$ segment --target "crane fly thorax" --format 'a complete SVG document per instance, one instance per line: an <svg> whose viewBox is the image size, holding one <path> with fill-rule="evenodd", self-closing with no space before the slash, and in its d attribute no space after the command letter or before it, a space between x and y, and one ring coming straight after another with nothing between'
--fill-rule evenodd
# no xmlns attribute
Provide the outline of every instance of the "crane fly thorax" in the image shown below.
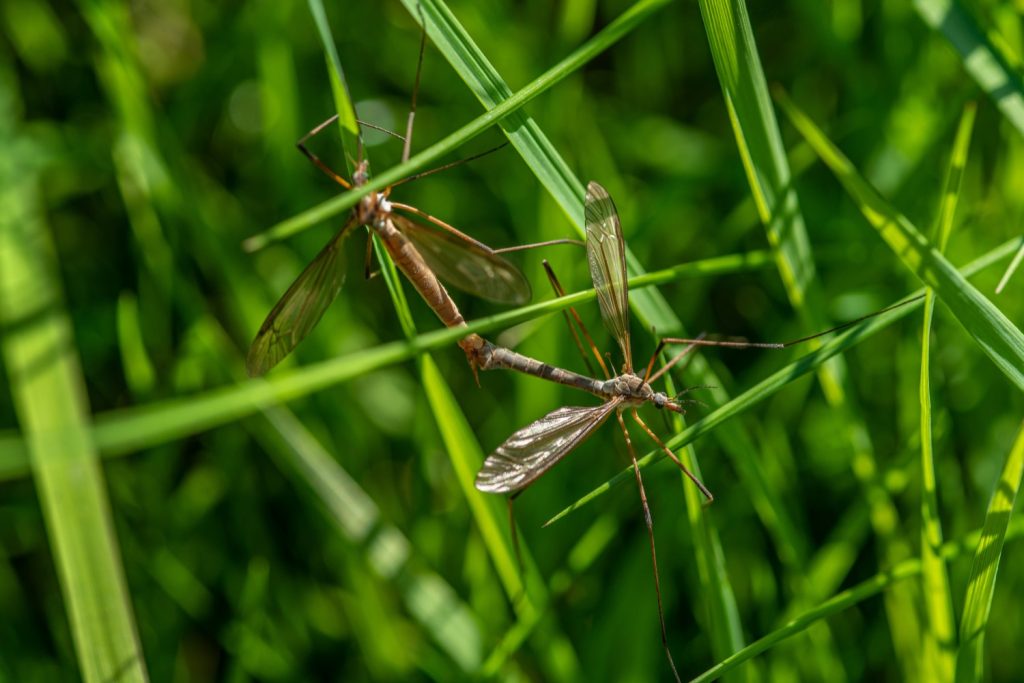
<svg viewBox="0 0 1024 683"><path fill-rule="evenodd" d="M381 229L390 215L392 210L392 206L384 193L372 193L361 198L357 207L356 211L359 223L365 225L378 229Z"/></svg>
<svg viewBox="0 0 1024 683"><path fill-rule="evenodd" d="M650 386L642 377L631 373L625 373L605 381L602 386L602 390L607 396L624 398L630 405L638 405L655 400L656 394Z"/></svg>

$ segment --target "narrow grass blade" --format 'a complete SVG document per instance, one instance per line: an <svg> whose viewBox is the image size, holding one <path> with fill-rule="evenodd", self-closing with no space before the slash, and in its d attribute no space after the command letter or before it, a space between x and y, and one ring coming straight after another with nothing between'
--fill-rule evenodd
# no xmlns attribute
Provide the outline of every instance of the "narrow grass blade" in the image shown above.
<svg viewBox="0 0 1024 683"><path fill-rule="evenodd" d="M701 493L681 471L679 475L683 491L687 516L701 588L700 595L705 607L708 621L706 627L711 643L712 654L715 658L722 659L744 647L743 628L733 588L727 572L720 538L714 522L713 509L705 505L706 501ZM702 478L695 450L690 444L676 452L683 463L698 479ZM678 432L684 428L683 415L673 414L672 425ZM668 372L666 376L666 393L673 396L678 392ZM745 680L753 680L753 671L746 671Z"/></svg>
<svg viewBox="0 0 1024 683"><path fill-rule="evenodd" d="M348 474L296 417L285 408L275 407L265 411L266 422L254 431L267 446L267 451L278 456L281 466L311 489L338 533L352 543L364 547L368 565L382 577L395 581L410 613L435 640L444 652L468 675L477 670L482 659L481 635L470 609L443 578L423 567L413 554L410 542L396 526L382 523L380 509L368 494Z"/></svg>
<svg viewBox="0 0 1024 683"><path fill-rule="evenodd" d="M955 666L955 620L952 607L952 598L945 564L939 556L943 536L939 506L932 439L932 409L930 387L930 342L935 299L933 290L928 287L924 304L921 355L920 388L920 429L922 485L922 528L921 533L922 591L927 619L922 647L923 673L926 679L939 682L952 680ZM950 235L959 197L976 110L975 103L969 103L964 109L948 168L933 237L940 254L944 249Z"/></svg>
<svg viewBox="0 0 1024 683"><path fill-rule="evenodd" d="M347 162L351 172L352 160L357 156L356 143L359 133L357 118L352 102L348 86L322 1L318 0L307 0L325 53L331 87L341 133L341 138Z"/></svg>
<svg viewBox="0 0 1024 683"><path fill-rule="evenodd" d="M712 431L724 422L744 412L798 378L814 370L830 358L861 342L917 309L922 304L924 291L920 290L900 301L912 301L857 324L837 334L816 350L803 356L689 426L665 444L671 448L679 448ZM631 467L627 467L549 519L545 524L550 524L579 509L619 484L629 481L633 475ZM1021 239L1015 239L1004 244L963 268L964 276L970 276L1008 256L1016 250ZM664 454L659 450L650 452L638 460L641 467L646 467L661 459Z"/></svg>
<svg viewBox="0 0 1024 683"><path fill-rule="evenodd" d="M193 434L227 423L273 405L290 401L387 366L411 359L422 353L450 346L468 332L484 333L506 328L593 300L596 294L590 289L471 322L465 329L443 329L421 334L410 340L393 342L291 371L280 371L272 379L253 379L186 397L181 397L98 415L95 420L93 439L103 454L124 454ZM772 264L767 253L757 252L750 256L731 256L684 264L632 278L629 285L631 290L671 282L682 278L762 268ZM21 438L0 436L0 478L23 476L28 473L27 451Z"/></svg>
<svg viewBox="0 0 1024 683"><path fill-rule="evenodd" d="M1004 274L1001 278L996 288L995 293L1000 294L1008 283L1010 279L1016 271L1023 260L1024 262L1024 246L1023 246L1015 255Z"/></svg>
<svg viewBox="0 0 1024 683"><path fill-rule="evenodd" d="M999 369L1020 389L1024 389L1024 335L1008 318L961 275L915 227L909 220L883 199L880 195L856 170L852 164L798 108L781 90L778 99L796 127L835 174L871 224L910 271L925 284L930 286Z"/></svg>
<svg viewBox="0 0 1024 683"><path fill-rule="evenodd" d="M787 621L785 625L755 641L740 651L694 678L690 683L700 683L716 680L737 667L824 619L862 602L886 589L895 583L917 576L921 571L920 560L911 559L837 594L817 607ZM956 557L978 544L979 535L976 531L959 543L946 543L942 549L942 557L948 560ZM1016 518L1006 537L1016 539L1024 534L1024 519Z"/></svg>
<svg viewBox="0 0 1024 683"><path fill-rule="evenodd" d="M90 433L89 407L70 320L62 300L52 242L40 211L41 199L29 143L13 134L14 122L0 121L0 143L9 156L0 169L0 286L0 325L4 330L2 350L19 421L23 430L65 604L82 678L90 683L148 680L123 571L100 462Z"/></svg>
<svg viewBox="0 0 1024 683"><path fill-rule="evenodd" d="M1020 489L1024 470L1024 424L1022 426L1004 465L1001 475L994 488L981 533L981 540L975 555L968 584L960 630L960 645L956 666L956 678L957 682L980 681L984 679L984 662L983 639L988 623L1001 556L1016 497Z"/></svg>
<svg viewBox="0 0 1024 683"><path fill-rule="evenodd" d="M985 34L959 0L914 0L914 7L925 23L934 30L941 32L959 54L965 69L975 81L989 96L1007 119L1020 133L1024 135L1024 86L1019 73L1003 53Z"/></svg>

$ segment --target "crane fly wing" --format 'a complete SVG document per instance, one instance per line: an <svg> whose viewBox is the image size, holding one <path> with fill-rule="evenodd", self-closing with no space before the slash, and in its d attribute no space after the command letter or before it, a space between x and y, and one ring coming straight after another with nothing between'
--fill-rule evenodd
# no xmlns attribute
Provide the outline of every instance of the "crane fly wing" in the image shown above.
<svg viewBox="0 0 1024 683"><path fill-rule="evenodd" d="M530 286L524 275L516 266L481 243L442 230L429 228L415 221L392 213L391 217L395 224L416 248L427 264L439 278L462 290L479 297L498 303L512 305L522 305L530 300L532 294Z"/></svg>
<svg viewBox="0 0 1024 683"><path fill-rule="evenodd" d="M585 224L588 261L603 320L622 350L627 369L631 369L631 356L629 326L628 293L625 247L618 215L614 203L605 189L596 182L592 181L588 184L585 199Z"/></svg>
<svg viewBox="0 0 1024 683"><path fill-rule="evenodd" d="M332 238L316 257L303 271L292 284L270 312L258 332L250 347L246 361L247 373L252 377L263 375L290 353L308 334L317 324L342 287L345 277L345 263L341 253L341 246L345 237L356 220L354 215L336 236Z"/></svg>
<svg viewBox="0 0 1024 683"><path fill-rule="evenodd" d="M475 480L475 485L478 490L491 493L509 493L524 489L585 440L603 423L622 400L615 399L594 407L563 407L554 411L514 433L486 459Z"/></svg>

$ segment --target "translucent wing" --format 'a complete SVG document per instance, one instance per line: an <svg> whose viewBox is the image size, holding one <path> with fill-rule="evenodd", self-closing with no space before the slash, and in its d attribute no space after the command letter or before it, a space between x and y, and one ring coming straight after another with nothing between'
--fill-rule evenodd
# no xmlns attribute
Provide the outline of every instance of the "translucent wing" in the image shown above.
<svg viewBox="0 0 1024 683"><path fill-rule="evenodd" d="M341 244L355 220L354 216L304 270L272 309L263 323L250 347L246 361L247 372L252 377L263 375L291 352L317 324L342 287L345 276L345 264L341 254Z"/></svg>
<svg viewBox="0 0 1024 683"><path fill-rule="evenodd" d="M612 199L604 188L592 180L588 185L585 200L586 243L590 270L604 322L617 341L623 353L627 370L631 369L627 275L626 271L625 248L618 215Z"/></svg>
<svg viewBox="0 0 1024 683"><path fill-rule="evenodd" d="M475 485L478 490L493 493L508 493L524 489L585 440L602 424L622 400L615 399L593 407L562 407L514 433L486 459L476 478Z"/></svg>
<svg viewBox="0 0 1024 683"><path fill-rule="evenodd" d="M439 278L464 291L496 303L519 305L527 303L532 295L530 285L518 268L502 257L494 253L484 245L441 230L429 228L393 213L391 216L396 225L416 248L428 265Z"/></svg>

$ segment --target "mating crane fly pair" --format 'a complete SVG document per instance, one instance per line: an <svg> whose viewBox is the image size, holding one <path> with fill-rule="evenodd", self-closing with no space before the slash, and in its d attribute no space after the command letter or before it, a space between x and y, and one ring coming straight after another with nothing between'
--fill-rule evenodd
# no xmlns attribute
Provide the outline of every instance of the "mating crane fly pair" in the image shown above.
<svg viewBox="0 0 1024 683"><path fill-rule="evenodd" d="M514 433L486 458L474 484L482 492L509 494L509 502L588 438L614 413L625 440L635 475L648 534L663 647L676 681L678 676L667 641L651 516L634 447L623 414L627 412L659 449L673 461L710 502L713 495L641 418L637 409L646 404L684 414L680 399L652 389L652 384L698 345L740 348L785 348L852 325L868 316L807 337L779 344L671 338L662 339L642 375L634 372L630 336L626 252L617 211L607 191L594 181L587 186L584 207L588 262L603 321L615 339L623 356L622 373L613 376L575 311L569 310L589 343L605 378L600 379L555 367L494 344L473 333L458 340L475 374L476 370L509 369L582 390L604 399L598 406L561 407ZM397 185L482 156L478 155L406 178L360 199L342 228L303 271L268 314L249 350L246 367L251 376L263 375L290 353L312 330L341 289L345 274L342 243L358 226L366 226L378 236L394 262L447 327L465 327L465 321L440 279L481 298L509 305L524 305L531 297L530 285L519 270L499 253L555 244L580 243L565 239L495 250L415 207L392 200L391 191ZM336 120L336 115L300 139L298 146L311 162L345 189L352 190L368 183L368 162L362 158L362 141L359 137L359 157L351 181L341 178L303 144ZM402 163L409 159L416 99L415 88L405 136L385 131L403 140ZM682 344L686 347L655 373L655 362L666 345ZM418 85L425 41L424 33L416 79ZM367 276L373 242L367 245ZM563 292L549 271L557 295Z"/></svg>

